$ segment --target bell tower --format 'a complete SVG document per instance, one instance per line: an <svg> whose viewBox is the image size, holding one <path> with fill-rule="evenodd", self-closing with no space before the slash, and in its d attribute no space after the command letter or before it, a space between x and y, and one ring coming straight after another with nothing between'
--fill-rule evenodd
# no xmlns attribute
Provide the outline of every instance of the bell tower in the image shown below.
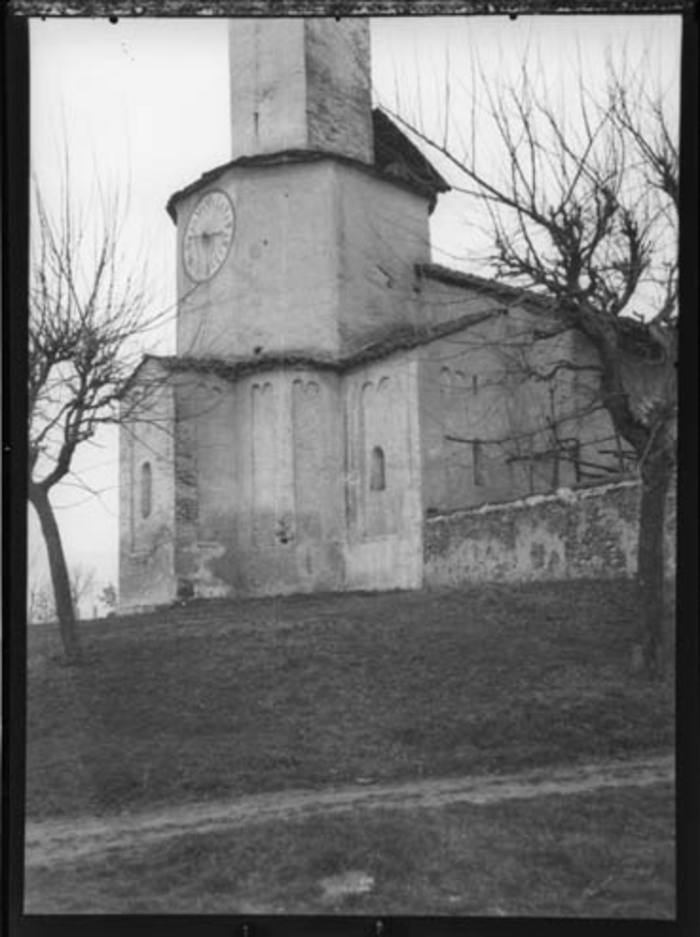
<svg viewBox="0 0 700 937"><path fill-rule="evenodd" d="M229 26L231 160L206 172L170 198L167 209L177 227L177 356L162 365L169 374L153 434L164 421L174 427L161 460L152 459L157 446L134 447L126 429L123 435L123 585L134 596L262 594L416 583L420 578L421 533L416 371L412 361L394 355L422 313L415 266L430 260L428 220L437 196L448 185L389 117L371 106L369 26L367 19L286 19L232 20ZM375 467L369 507L370 477L363 467L371 455Z"/></svg>
<svg viewBox="0 0 700 937"><path fill-rule="evenodd" d="M368 19L232 19L229 26L231 162L210 171L171 198L168 208L178 227L178 356L232 359L280 356L329 360L348 356L388 332L411 323L416 312L404 285L413 281L415 264L429 261L428 215L434 191L421 186L421 171L413 182L388 168L396 160L386 153L386 116L380 122L371 107L370 38Z"/></svg>
<svg viewBox="0 0 700 937"><path fill-rule="evenodd" d="M370 164L373 160L369 24L366 19L350 18L343 19L279 19L232 20L229 27L232 158L298 150L311 150L342 155Z"/></svg>

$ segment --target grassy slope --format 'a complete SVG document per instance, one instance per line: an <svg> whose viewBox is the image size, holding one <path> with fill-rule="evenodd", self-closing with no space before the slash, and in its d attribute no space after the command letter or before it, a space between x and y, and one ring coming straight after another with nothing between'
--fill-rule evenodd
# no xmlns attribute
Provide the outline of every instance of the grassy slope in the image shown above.
<svg viewBox="0 0 700 937"><path fill-rule="evenodd" d="M612 791L476 807L460 805L436 810L411 812L379 810L350 815L261 824L231 833L182 836L163 845L27 872L28 910L41 913L288 913L484 915L668 918L674 915L673 793L669 785L646 790ZM372 877L369 893L328 897L323 880L351 873Z"/></svg>
<svg viewBox="0 0 700 937"><path fill-rule="evenodd" d="M28 817L109 812L289 787L325 785L366 777L379 780L487 772L666 749L673 744L673 693L670 681L653 687L629 673L628 660L634 625L633 584L599 582L511 588L491 587L462 592L299 597L283 600L202 603L149 615L83 626L89 665L79 669L64 668L53 629L30 628L28 726Z"/></svg>

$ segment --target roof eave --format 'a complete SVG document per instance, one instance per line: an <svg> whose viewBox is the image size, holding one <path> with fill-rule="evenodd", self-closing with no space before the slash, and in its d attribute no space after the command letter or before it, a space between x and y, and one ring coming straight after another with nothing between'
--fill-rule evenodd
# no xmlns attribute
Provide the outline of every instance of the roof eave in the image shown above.
<svg viewBox="0 0 700 937"><path fill-rule="evenodd" d="M310 150L287 150L274 153L240 157L210 170L188 185L172 194L166 204L166 210L173 222L177 225L177 203L187 196L214 182L230 169L251 167L268 168L291 163L310 163L328 160L355 168L361 172L387 182L425 198L430 204L431 212L435 204L437 194L449 191L450 187L441 176L439 182L422 184L417 181L407 180L381 170L374 166L349 157L324 151Z"/></svg>
<svg viewBox="0 0 700 937"><path fill-rule="evenodd" d="M507 299L514 305L520 305L542 313L555 314L561 311L561 307L551 298L523 288L511 286L500 282L436 264L415 264L415 272L418 277L445 283L465 289L478 290L502 300Z"/></svg>

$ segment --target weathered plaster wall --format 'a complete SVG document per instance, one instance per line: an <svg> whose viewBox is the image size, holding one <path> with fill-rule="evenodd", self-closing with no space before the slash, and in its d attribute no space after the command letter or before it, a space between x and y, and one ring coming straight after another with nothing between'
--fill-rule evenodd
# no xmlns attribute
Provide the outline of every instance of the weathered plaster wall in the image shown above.
<svg viewBox="0 0 700 937"><path fill-rule="evenodd" d="M335 225L332 166L330 162L289 166L232 168L212 186L184 197L178 205L177 270L179 305L177 331L177 355L240 357L263 353L300 352L334 353L338 347L337 235ZM211 189L222 189L230 195L236 212L235 237L223 266L211 279L198 285L189 279L182 264L182 247L187 221L200 196Z"/></svg>
<svg viewBox="0 0 700 937"><path fill-rule="evenodd" d="M308 140L311 148L347 155L368 163L373 161L373 135L371 107L370 20L358 18L319 18L305 20L305 45L307 65L306 109L308 124Z"/></svg>
<svg viewBox="0 0 700 937"><path fill-rule="evenodd" d="M272 19L231 20L229 30L231 101L232 158L297 149L314 149L337 153L372 162L372 140L370 75L369 22L362 19Z"/></svg>
<svg viewBox="0 0 700 937"><path fill-rule="evenodd" d="M428 277L420 277L415 284L416 295L420 301L422 322L432 324L445 323L461 316L496 311L503 308L503 302L490 294Z"/></svg>
<svg viewBox="0 0 700 937"><path fill-rule="evenodd" d="M419 434L416 407L416 367L410 356L398 355L375 365L367 365L341 377L332 372L282 367L230 383L214 375L180 371L171 375L168 418L174 428L163 457L168 459L170 487L167 590L158 591L151 558L142 576L135 575L133 557L128 553L130 586L139 606L193 596L259 595L355 588L372 589L420 586L422 574ZM371 461L379 446L382 453L382 486L373 488ZM123 521L133 523L134 507L125 505ZM147 423L137 446L149 446ZM133 489L125 475L122 490ZM153 554L151 542L143 557ZM161 500L166 489L159 480Z"/></svg>
<svg viewBox="0 0 700 937"><path fill-rule="evenodd" d="M379 363L358 369L344 378L347 437L346 496L347 535L346 562L346 587L356 589L416 588L422 584L420 460L417 400L417 367L412 355L395 355ZM372 488L373 451L381 449L384 472L384 488Z"/></svg>
<svg viewBox="0 0 700 937"><path fill-rule="evenodd" d="M297 578L306 590L318 589L325 590L342 588L345 574L344 542L345 538L343 502L344 472L342 401L340 397L340 379L334 375L322 377L309 373L292 377L292 419L291 423L295 516L295 555Z"/></svg>
<svg viewBox="0 0 700 937"><path fill-rule="evenodd" d="M535 364L540 371L567 354L568 336L562 336L537 343L521 345L527 329L531 328L527 315L516 309L435 341L421 350L419 375L423 470L423 501L426 512L441 512L479 504L508 500L573 482L573 469L565 463L558 465L558 477L552 464L544 460L531 463L519 456L548 447L545 429L553 408L559 416L573 404L566 373L553 386L530 379L527 368ZM455 295L453 309L460 315L459 294ZM467 307L472 302L467 292Z"/></svg>
<svg viewBox="0 0 700 937"><path fill-rule="evenodd" d="M355 167L330 161L261 167L232 167L215 183L185 197L178 203L178 297L177 351L179 355L238 357L266 353L314 353L329 356L353 351L398 325L416 322L413 265L429 259L427 199L377 179ZM222 268L207 282L197 284L190 280L182 263L182 244L187 221L200 197L212 188L227 191L236 209L235 237Z"/></svg>
<svg viewBox="0 0 700 937"><path fill-rule="evenodd" d="M426 585L435 587L486 582L513 582L595 577L613 578L630 576L635 573L640 488L635 480L573 490L564 488L554 495L532 497L511 503L491 505L426 519L424 548ZM675 568L675 496L669 495L666 530L666 573L673 577Z"/></svg>
<svg viewBox="0 0 700 937"><path fill-rule="evenodd" d="M188 582L195 595L270 594L342 587L343 573L342 534L342 418L335 376L291 369L281 369L229 384L213 377L198 381L197 393L187 395L188 412L180 415L189 429L178 436L191 450L188 467L194 472L194 486L185 471L178 479L178 503L184 516L178 559L178 577Z"/></svg>
<svg viewBox="0 0 700 937"><path fill-rule="evenodd" d="M121 413L127 418L120 429L120 500L119 599L120 608L127 609L164 603L173 600L176 592L175 567L175 496L173 427L175 410L173 388L165 382L163 373L153 364L143 369L141 380L123 404ZM147 480L143 472L146 464L150 467L150 496L143 490ZM144 498L151 502L148 515L144 516Z"/></svg>
<svg viewBox="0 0 700 937"><path fill-rule="evenodd" d="M302 19L281 19L259 20L232 19L229 24L229 45L232 157L302 148L307 145L305 31Z"/></svg>
<svg viewBox="0 0 700 937"><path fill-rule="evenodd" d="M338 588L342 582L342 424L337 379L334 375L284 369L240 383L242 398L250 401L250 409L243 416L242 448L251 454L242 471L244 486L237 521L244 537L243 564L247 589L257 594L309 591Z"/></svg>
<svg viewBox="0 0 700 937"><path fill-rule="evenodd" d="M606 412L600 407L598 362L593 348L571 330L533 341L533 335L545 335L556 324L544 316L515 306L494 317L425 346L420 357L420 399L423 464L423 495L425 512L434 513L548 492L584 481L593 475L618 474L630 465L620 461L621 446ZM442 283L432 284L423 280L421 299L428 313L434 302L458 315L498 310L492 298ZM566 446L578 446L567 454L561 450ZM557 447L563 453L559 458L552 456Z"/></svg>
<svg viewBox="0 0 700 937"><path fill-rule="evenodd" d="M172 545L175 591L182 596L258 595L351 588L407 588L420 586L422 575L419 437L416 406L416 366L409 356L396 355L380 363L361 367L341 378L335 373L281 367L230 383L217 377L182 373L173 376L175 429L172 451L175 485L173 516L178 519ZM371 482L371 461L377 446L382 450L383 485L375 490Z"/></svg>
<svg viewBox="0 0 700 937"><path fill-rule="evenodd" d="M348 166L335 164L333 168L336 198L336 225L338 268L338 314L340 349L345 355L398 328L420 324L420 308L415 290L414 265L428 262L430 253L428 201L423 197Z"/></svg>

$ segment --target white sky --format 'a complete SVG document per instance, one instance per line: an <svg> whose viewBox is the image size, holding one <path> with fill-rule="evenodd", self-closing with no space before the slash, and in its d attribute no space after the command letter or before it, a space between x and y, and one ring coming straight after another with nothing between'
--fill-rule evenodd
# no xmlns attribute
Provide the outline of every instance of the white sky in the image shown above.
<svg viewBox="0 0 700 937"><path fill-rule="evenodd" d="M129 238L136 252L147 252L158 309L170 307L174 300L175 262L175 229L164 208L170 194L230 158L227 20L165 20L120 19L115 26L106 20L53 19L31 22L31 94L32 167L48 199L58 190L60 150L67 144L77 199L98 173L105 182L130 191ZM627 48L631 61L645 49L650 67L665 86L677 80L680 55L680 17L579 17L565 16L505 18L507 17L387 18L372 21L372 70L376 102L394 107L398 88L400 109L415 117L420 96L424 121L438 116L448 60L458 104L460 82L468 81L470 56L475 50L486 69L496 77L519 63L526 49L541 57L549 89L567 99L579 58L593 82L602 75L605 48ZM97 568L100 583L117 580L118 527L117 459L114 434L82 452L78 467L83 478L101 493L98 500L79 489L63 486L54 496L69 564ZM434 260L457 266L465 255L469 232L464 204L447 196L433 216ZM41 557L35 525L30 517L30 558Z"/></svg>

